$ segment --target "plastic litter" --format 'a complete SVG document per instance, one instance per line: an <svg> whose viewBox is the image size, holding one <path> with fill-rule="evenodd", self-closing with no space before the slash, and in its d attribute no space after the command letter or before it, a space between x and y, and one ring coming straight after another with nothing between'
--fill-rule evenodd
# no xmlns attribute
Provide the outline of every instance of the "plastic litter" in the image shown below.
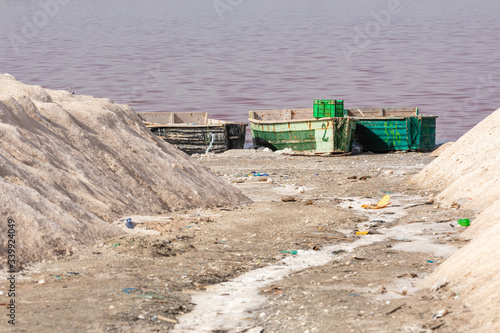
<svg viewBox="0 0 500 333"><path fill-rule="evenodd" d="M391 196L387 194L375 205L367 204L369 205L363 204L361 207L365 209L379 209L384 208L393 202L389 202Z"/></svg>
<svg viewBox="0 0 500 333"><path fill-rule="evenodd" d="M132 224L132 220L131 218L127 218L126 221L125 226L130 229L134 229L135 226Z"/></svg>
<svg viewBox="0 0 500 333"><path fill-rule="evenodd" d="M251 174L252 176L257 177L263 177L263 176L267 177L270 175L266 173L258 173L254 171L252 171Z"/></svg>
<svg viewBox="0 0 500 333"><path fill-rule="evenodd" d="M299 252L295 250L288 251L284 250L279 252L282 253L289 253L295 255Z"/></svg>
<svg viewBox="0 0 500 333"><path fill-rule="evenodd" d="M137 288L125 288L123 289L122 290L122 291L128 294L130 294L130 291L135 290L137 290Z"/></svg>
<svg viewBox="0 0 500 333"><path fill-rule="evenodd" d="M437 261L427 260L428 263L434 263Z"/></svg>
<svg viewBox="0 0 500 333"><path fill-rule="evenodd" d="M460 219L456 222L461 226L470 226L470 220L468 219Z"/></svg>
<svg viewBox="0 0 500 333"><path fill-rule="evenodd" d="M360 231L356 232L356 235L366 235L370 233L370 231Z"/></svg>

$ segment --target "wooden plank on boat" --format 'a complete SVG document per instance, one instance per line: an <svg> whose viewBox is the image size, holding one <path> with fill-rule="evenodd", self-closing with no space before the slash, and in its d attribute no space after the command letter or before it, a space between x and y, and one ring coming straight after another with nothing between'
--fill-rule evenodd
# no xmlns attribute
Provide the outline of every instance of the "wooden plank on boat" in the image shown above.
<svg viewBox="0 0 500 333"><path fill-rule="evenodd" d="M175 124L198 125L203 125L208 124L208 113L202 113L204 112L196 113L167 112L141 112L137 114L143 121L158 124Z"/></svg>

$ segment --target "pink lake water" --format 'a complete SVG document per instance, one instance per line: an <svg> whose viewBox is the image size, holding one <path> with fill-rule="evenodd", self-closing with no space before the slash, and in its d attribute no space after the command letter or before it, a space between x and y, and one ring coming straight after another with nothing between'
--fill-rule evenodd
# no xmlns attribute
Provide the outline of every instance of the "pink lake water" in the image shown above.
<svg viewBox="0 0 500 333"><path fill-rule="evenodd" d="M438 115L437 140L443 141L456 139L500 106L500 18L500 2L492 0L418 0L266 0L85 0L17 0L0 2L0 72L11 74L23 82L55 89L72 89L75 93L109 98L118 103L129 103L136 111L207 112L214 118L246 122L249 110L312 107L313 99L344 99L346 107L420 107L420 113Z"/></svg>

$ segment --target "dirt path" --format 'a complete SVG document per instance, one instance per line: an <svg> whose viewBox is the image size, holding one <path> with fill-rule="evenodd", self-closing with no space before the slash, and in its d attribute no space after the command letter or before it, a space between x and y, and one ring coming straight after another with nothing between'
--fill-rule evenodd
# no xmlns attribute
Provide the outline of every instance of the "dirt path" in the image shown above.
<svg viewBox="0 0 500 333"><path fill-rule="evenodd" d="M460 296L443 287L436 291L418 290L417 284L457 248L465 244L455 238L460 229L455 222L457 218L474 217L474 212L442 208L426 203L431 193L414 187L405 181L433 159L426 154L416 153L384 154L368 154L340 157L294 157L259 151L245 150L194 157L253 199L255 203L249 206L178 212L158 217L131 217L135 227L128 236L99 242L92 249L60 260L48 261L28 267L18 274L17 332L45 332L62 331L85 332L156 332L161 331L190 332L456 332L473 312L460 304ZM392 204L384 209L370 211L360 209L361 204L377 203L387 192L392 196ZM7 285L2 277L0 290L5 292ZM366 235L354 235L358 230L371 232ZM292 201L282 202L283 197L294 197ZM6 301L6 294L0 296L0 304Z"/></svg>

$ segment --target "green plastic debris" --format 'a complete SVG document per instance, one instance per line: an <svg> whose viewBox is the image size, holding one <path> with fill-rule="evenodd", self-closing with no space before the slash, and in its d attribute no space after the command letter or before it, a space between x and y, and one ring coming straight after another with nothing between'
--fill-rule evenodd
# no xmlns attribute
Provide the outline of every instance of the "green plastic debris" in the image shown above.
<svg viewBox="0 0 500 333"><path fill-rule="evenodd" d="M282 253L289 253L294 255L298 253L298 251L294 250L289 251L283 250L285 251L279 251Z"/></svg>
<svg viewBox="0 0 500 333"><path fill-rule="evenodd" d="M457 221L459 225L464 226L470 226L470 220L468 219L460 219Z"/></svg>

